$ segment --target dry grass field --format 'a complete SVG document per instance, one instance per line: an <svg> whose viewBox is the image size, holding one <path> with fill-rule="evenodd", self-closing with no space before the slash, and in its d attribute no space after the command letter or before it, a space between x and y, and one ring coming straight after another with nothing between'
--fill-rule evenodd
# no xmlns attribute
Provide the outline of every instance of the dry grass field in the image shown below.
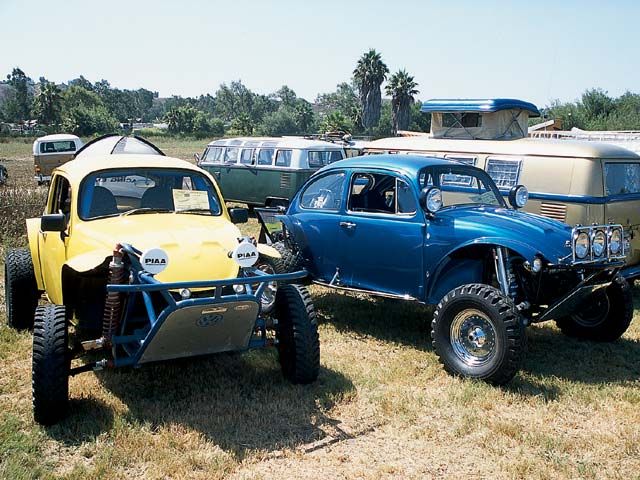
<svg viewBox="0 0 640 480"><path fill-rule="evenodd" d="M31 335L10 330L5 323L3 288L0 292L0 477L10 479L52 478L83 479L348 478L452 478L623 479L640 478L640 324L638 318L620 342L597 344L567 339L551 324L529 328L529 353L522 370L506 388L448 377L439 366L428 339L429 310L417 305L390 302L312 288L320 320L322 371L316 384L292 387L281 377L275 351L257 351L173 362L136 369L82 374L70 380L71 415L58 425L44 429L32 422L30 377ZM45 192L33 186L30 142L0 143L0 161L9 168L9 184L0 188L0 223L3 247L24 242L24 217L41 213ZM166 153L188 159L207 142L157 141ZM640 289L635 288L636 306L640 306Z"/></svg>

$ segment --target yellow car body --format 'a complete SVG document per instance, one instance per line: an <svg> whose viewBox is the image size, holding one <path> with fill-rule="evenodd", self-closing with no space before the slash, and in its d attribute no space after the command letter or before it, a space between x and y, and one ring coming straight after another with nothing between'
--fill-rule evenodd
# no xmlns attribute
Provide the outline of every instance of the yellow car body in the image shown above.
<svg viewBox="0 0 640 480"><path fill-rule="evenodd" d="M71 285L63 286L63 272L68 268L70 272L85 273L104 265L112 255L117 243L127 243L142 251L152 248L162 248L167 254L169 259L167 268L155 277L161 282L212 280L233 278L238 275L239 265L227 255L238 243L241 232L232 222L214 178L202 169L180 159L150 155L117 155L111 154L76 159L63 165L54 171L44 215L60 213L58 197L62 188L66 188L71 197L66 206L67 226L64 232L42 232L39 217L27 220L28 238L38 289L45 292L53 304L64 305L65 288L78 288ZM220 215L206 215L175 212L153 212L136 215L118 214L102 218L84 219L79 215L83 180L96 172L115 170L133 170L137 168L164 169L194 172L207 178L213 186L220 203ZM280 256L276 250L266 245L258 245L260 253L276 258Z"/></svg>

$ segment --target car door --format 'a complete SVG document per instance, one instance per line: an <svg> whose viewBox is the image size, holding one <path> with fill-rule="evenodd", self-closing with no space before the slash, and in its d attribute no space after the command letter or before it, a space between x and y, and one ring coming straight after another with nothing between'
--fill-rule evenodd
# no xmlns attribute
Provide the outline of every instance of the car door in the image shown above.
<svg viewBox="0 0 640 480"><path fill-rule="evenodd" d="M294 223L292 232L297 245L301 248L303 256L308 260L308 267L314 279L323 282L330 283L337 278L338 267L343 262L344 251L339 242L339 225L346 186L346 173L342 171L333 171L316 178L307 185L302 192L291 216Z"/></svg>
<svg viewBox="0 0 640 480"><path fill-rule="evenodd" d="M340 264L341 282L351 287L400 295L408 295L415 298L420 298L424 287L423 268L423 242L425 231L424 217L419 207L416 193L408 181L393 173L370 171L353 172L348 188L347 209L339 223L339 244L345 251L345 260Z"/></svg>
<svg viewBox="0 0 640 480"><path fill-rule="evenodd" d="M52 302L58 304L62 303L62 294L61 277L62 267L66 261L67 242L70 224L65 232L40 232L40 264L46 290ZM69 220L72 197L72 193L69 181L62 174L56 174L52 180L46 212L47 214L64 213Z"/></svg>

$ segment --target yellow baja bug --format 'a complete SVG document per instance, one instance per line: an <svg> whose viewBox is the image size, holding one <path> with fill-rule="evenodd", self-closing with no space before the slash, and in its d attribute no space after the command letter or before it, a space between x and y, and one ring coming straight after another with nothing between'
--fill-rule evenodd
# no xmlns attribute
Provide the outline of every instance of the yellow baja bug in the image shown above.
<svg viewBox="0 0 640 480"><path fill-rule="evenodd" d="M278 251L242 235L234 223L247 222L247 209L226 209L213 178L200 168L183 161L159 155L94 154L80 156L54 171L44 216L27 220L29 248L8 250L5 266L7 323L16 328L33 328L33 405L35 421L46 425L58 422L68 407L68 377L77 373L111 367L134 366L148 362L276 345L284 377L295 383L310 383L317 378L319 367L319 340L313 305L305 288L290 283L306 276L306 271L284 273ZM76 361L89 351L98 351L91 361ZM37 306L43 291L50 303Z"/></svg>

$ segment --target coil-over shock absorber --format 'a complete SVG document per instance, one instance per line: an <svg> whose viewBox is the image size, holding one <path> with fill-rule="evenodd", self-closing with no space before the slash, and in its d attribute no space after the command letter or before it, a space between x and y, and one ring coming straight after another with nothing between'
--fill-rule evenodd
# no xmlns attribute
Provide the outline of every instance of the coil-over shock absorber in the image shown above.
<svg viewBox="0 0 640 480"><path fill-rule="evenodd" d="M105 341L110 342L113 335L117 333L120 323L123 300L122 294L118 292L107 292L106 297L103 319L102 336ZM109 266L109 271L107 284L124 284L126 279L126 271L123 259L122 247L118 243L113 252L113 256Z"/></svg>

